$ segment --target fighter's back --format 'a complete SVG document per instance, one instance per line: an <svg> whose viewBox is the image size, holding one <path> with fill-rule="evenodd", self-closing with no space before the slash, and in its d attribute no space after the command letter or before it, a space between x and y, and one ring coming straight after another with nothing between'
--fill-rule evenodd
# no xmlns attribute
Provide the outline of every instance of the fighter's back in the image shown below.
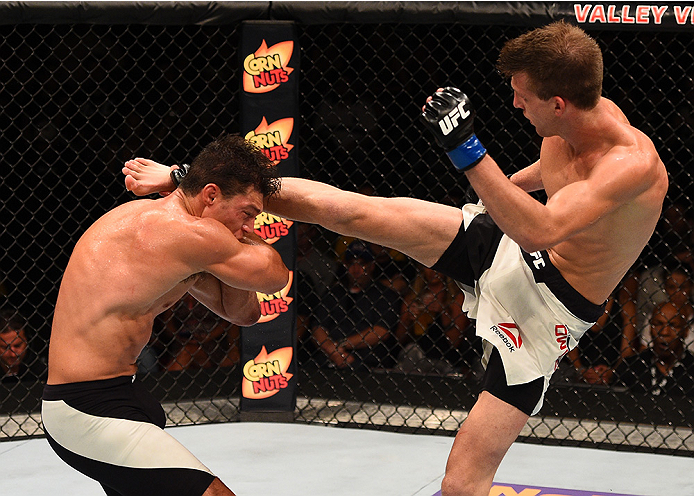
<svg viewBox="0 0 694 496"><path fill-rule="evenodd" d="M165 200L140 200L127 203L109 212L98 220L85 232L76 245L64 274L55 309L49 358L49 383L58 383L100 379L122 375L133 374L136 370L135 360L149 338L154 317L181 297L194 282L189 268L179 262L173 251L178 239L185 236L186 216Z"/></svg>

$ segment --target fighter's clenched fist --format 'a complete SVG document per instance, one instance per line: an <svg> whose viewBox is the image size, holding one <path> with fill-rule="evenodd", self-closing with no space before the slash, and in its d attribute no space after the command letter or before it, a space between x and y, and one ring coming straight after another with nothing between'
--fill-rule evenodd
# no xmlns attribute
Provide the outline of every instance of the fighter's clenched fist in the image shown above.
<svg viewBox="0 0 694 496"><path fill-rule="evenodd" d="M474 133L473 124L475 112L466 94L453 86L437 90L427 101L423 108L422 119L434 136L438 144L444 148L453 164L458 170L462 171L475 167L487 152Z"/></svg>

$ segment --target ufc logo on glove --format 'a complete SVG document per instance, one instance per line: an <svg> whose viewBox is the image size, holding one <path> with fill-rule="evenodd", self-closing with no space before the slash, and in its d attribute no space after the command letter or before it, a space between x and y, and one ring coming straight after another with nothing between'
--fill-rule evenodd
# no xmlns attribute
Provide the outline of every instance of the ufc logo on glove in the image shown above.
<svg viewBox="0 0 694 496"><path fill-rule="evenodd" d="M452 87L447 87L438 90L429 98L422 109L421 118L439 145L443 147L454 166L460 171L469 170L480 162L487 152L474 133L473 124L475 113L468 97L459 89Z"/></svg>
<svg viewBox="0 0 694 496"><path fill-rule="evenodd" d="M455 108L438 123L444 136L448 135L453 129L457 127L459 123L457 119L467 119L470 115L470 111L464 108L467 102L460 102Z"/></svg>

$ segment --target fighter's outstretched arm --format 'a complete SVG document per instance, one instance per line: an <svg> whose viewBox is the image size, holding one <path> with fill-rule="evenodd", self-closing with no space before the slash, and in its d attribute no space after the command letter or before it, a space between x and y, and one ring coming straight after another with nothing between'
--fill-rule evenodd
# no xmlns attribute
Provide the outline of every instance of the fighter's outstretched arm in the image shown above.
<svg viewBox="0 0 694 496"><path fill-rule="evenodd" d="M653 153L647 163L636 154L627 152L623 147L616 147L597 161L586 178L567 184L551 195L545 205L528 194L528 187L541 185L540 162L536 163L525 169L525 176L510 182L476 137L473 127L475 113L466 94L455 88L448 87L440 90L427 99L421 117L436 140L444 149L456 169L463 172L499 228L528 252L549 249L587 229L600 219L641 194L658 179L659 171L657 154ZM543 139L543 150L547 143L555 136Z"/></svg>

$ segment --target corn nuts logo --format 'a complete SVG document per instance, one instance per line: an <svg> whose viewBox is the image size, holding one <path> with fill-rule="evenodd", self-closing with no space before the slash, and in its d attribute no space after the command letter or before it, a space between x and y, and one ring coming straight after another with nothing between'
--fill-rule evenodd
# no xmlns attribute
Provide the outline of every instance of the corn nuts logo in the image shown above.
<svg viewBox="0 0 694 496"><path fill-rule="evenodd" d="M290 270L288 284L280 291L272 294L268 294L257 292L257 296L260 303L261 311L261 316L257 323L270 322L289 310L289 306L293 300L288 294L293 282L293 272Z"/></svg>
<svg viewBox="0 0 694 496"><path fill-rule="evenodd" d="M271 161L276 164L288 158L290 152L294 146L288 143L293 130L294 118L284 118L268 124L264 116L259 126L254 130L249 132L245 135L245 139L250 141L256 145Z"/></svg>
<svg viewBox="0 0 694 496"><path fill-rule="evenodd" d="M281 348L268 354L264 345L255 359L247 361L243 368L242 391L243 397L251 399L263 399L274 395L282 389L288 387L288 382L294 375L287 372L292 359L293 353L292 347Z"/></svg>
<svg viewBox="0 0 694 496"><path fill-rule="evenodd" d="M281 238L289 234L289 228L293 225L293 221L271 214L262 211L255 219L254 224L254 232L264 240L267 244L273 244Z"/></svg>
<svg viewBox="0 0 694 496"><path fill-rule="evenodd" d="M294 41L289 41L281 42L268 48L264 39L256 52L248 55L244 60L243 89L249 93L265 93L276 89L280 84L285 83L289 80L289 75L293 72L293 68L287 66L293 53L294 45Z"/></svg>

